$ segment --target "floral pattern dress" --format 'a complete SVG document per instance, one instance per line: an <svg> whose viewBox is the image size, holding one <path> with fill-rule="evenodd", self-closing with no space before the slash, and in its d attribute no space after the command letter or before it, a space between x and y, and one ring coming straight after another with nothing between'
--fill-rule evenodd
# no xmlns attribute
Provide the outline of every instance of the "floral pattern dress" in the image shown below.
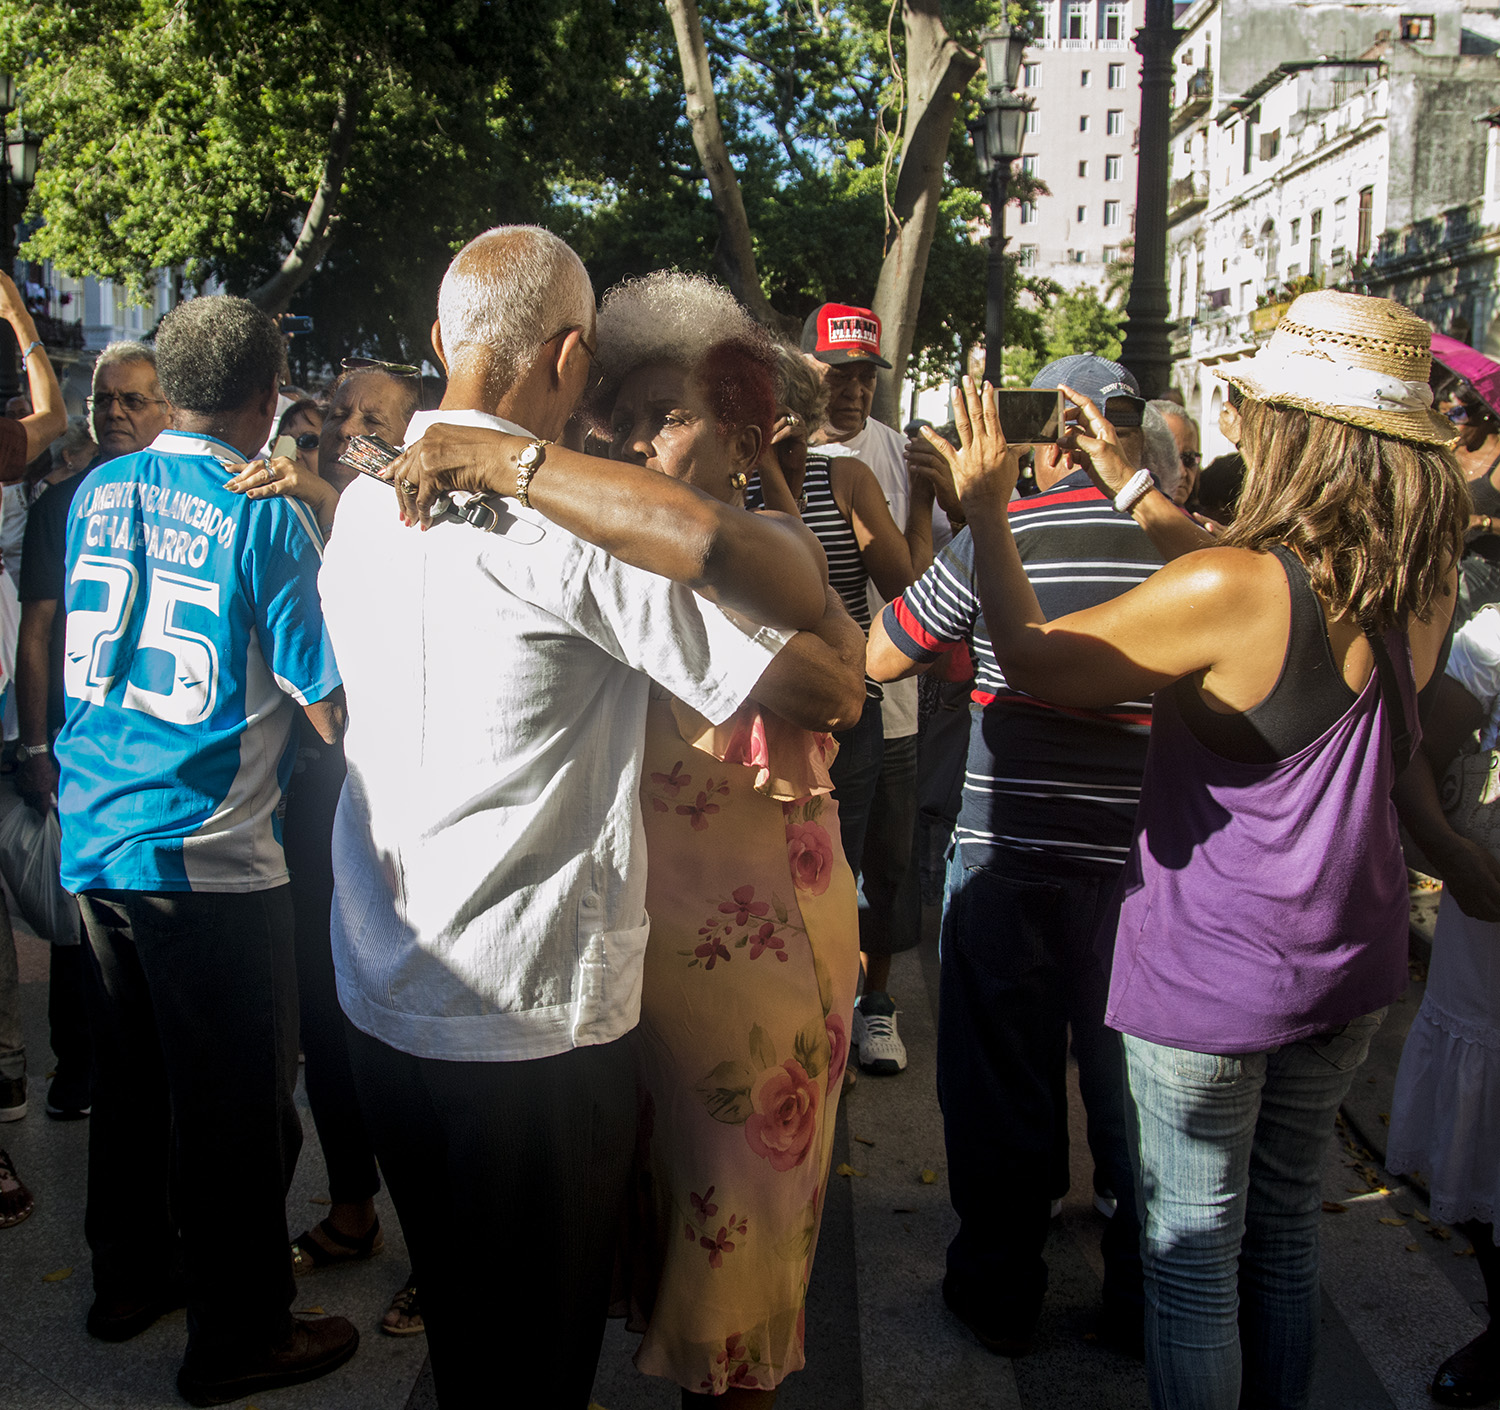
<svg viewBox="0 0 1500 1410"><path fill-rule="evenodd" d="M803 731L750 705L717 728L672 698L653 698L648 718L642 796L649 855L648 908L651 918L639 1030L641 1117L632 1228L624 1257L634 1325L645 1328L635 1364L695 1392L717 1394L736 1387L769 1389L803 1365L804 1305L825 1194L859 963L855 881L843 854L827 766L837 750L830 736Z"/></svg>

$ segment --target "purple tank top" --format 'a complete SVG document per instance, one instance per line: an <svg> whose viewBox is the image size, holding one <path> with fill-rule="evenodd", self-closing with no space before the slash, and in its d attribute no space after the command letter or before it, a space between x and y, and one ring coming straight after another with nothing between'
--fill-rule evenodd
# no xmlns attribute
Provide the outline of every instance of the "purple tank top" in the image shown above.
<svg viewBox="0 0 1500 1410"><path fill-rule="evenodd" d="M1409 897L1392 793L1393 766L1378 671L1343 716L1314 742L1282 761L1255 765L1229 761L1195 738L1166 690L1158 692L1131 857L1124 873L1107 1023L1118 1030L1165 1046L1222 1055L1262 1051L1333 1028L1394 1001L1406 986ZM1408 642L1395 630L1386 637L1408 720L1415 720L1415 688Z"/></svg>

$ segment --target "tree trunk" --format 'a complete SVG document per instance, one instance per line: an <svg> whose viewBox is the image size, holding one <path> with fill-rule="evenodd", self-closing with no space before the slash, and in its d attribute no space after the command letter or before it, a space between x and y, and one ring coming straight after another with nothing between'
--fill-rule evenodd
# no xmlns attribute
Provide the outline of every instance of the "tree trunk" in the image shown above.
<svg viewBox="0 0 1500 1410"><path fill-rule="evenodd" d="M873 307L882 324L883 355L893 364L893 371L879 373L873 415L891 425L900 425L899 389L910 354L943 185L947 150L963 90L980 67L980 59L959 46L948 33L941 14L940 0L903 0L903 19L906 41L906 79L908 94L902 151L892 205L897 226L881 267Z"/></svg>
<svg viewBox="0 0 1500 1410"><path fill-rule="evenodd" d="M726 149L696 0L666 0L676 39L686 97L686 111L695 147L708 181L719 230L714 260L717 273L740 302L766 327L782 329L785 321L774 312L764 294L757 270L751 234L740 187Z"/></svg>
<svg viewBox="0 0 1500 1410"><path fill-rule="evenodd" d="M297 290L308 280L334 243L340 192L351 149L356 124L350 94L340 94L334 117L323 172L295 242L276 273L245 296L273 318L284 313Z"/></svg>

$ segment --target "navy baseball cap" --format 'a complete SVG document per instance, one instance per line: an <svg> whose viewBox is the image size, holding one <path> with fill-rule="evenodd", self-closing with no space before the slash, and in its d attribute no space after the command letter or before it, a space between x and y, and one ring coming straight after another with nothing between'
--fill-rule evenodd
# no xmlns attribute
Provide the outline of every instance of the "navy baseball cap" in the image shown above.
<svg viewBox="0 0 1500 1410"><path fill-rule="evenodd" d="M1093 353L1070 355L1054 361L1041 368L1031 383L1032 389L1051 389L1065 384L1093 401L1102 414L1110 400L1126 399L1134 403L1137 413L1134 419L1125 423L1139 426L1145 403L1136 380L1130 372L1118 363Z"/></svg>

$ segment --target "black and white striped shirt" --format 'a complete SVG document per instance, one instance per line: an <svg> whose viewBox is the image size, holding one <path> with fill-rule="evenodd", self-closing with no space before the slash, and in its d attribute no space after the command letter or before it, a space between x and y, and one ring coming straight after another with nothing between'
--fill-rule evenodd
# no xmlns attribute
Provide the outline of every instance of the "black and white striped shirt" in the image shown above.
<svg viewBox="0 0 1500 1410"><path fill-rule="evenodd" d="M914 660L931 661L958 642L968 642L975 666L974 710L963 799L955 835L969 861L979 862L996 849L1029 853L1092 869L1122 865L1127 855L1144 766L1151 713L1150 701L1131 701L1097 712L1062 708L1007 686L982 616L974 568L972 536L964 530L921 579L884 611L884 626L893 643ZM1063 479L1048 492L1011 503L1012 533L1044 614L1050 621L1115 597L1148 578L1163 562L1144 532L1127 516L1118 514L1082 470Z"/></svg>

